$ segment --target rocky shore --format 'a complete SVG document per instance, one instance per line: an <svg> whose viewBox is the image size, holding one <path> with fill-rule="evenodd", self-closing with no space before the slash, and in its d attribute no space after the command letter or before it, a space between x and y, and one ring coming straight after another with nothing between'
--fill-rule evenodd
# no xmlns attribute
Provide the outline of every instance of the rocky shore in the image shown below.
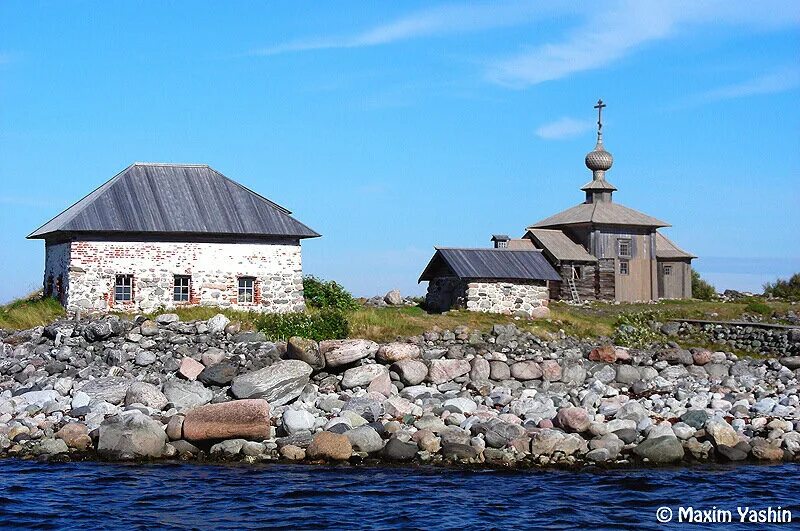
<svg viewBox="0 0 800 531"><path fill-rule="evenodd" d="M740 360L731 353L681 349L670 343L645 350L625 349L601 342L565 337L545 340L511 326L496 326L488 335L463 328L434 332L383 345L360 339L316 342L293 337L286 343L271 343L260 333L242 331L221 314L207 321L181 322L175 314L164 314L152 321L141 318L129 321L112 316L94 320L62 321L27 331L0 331L0 456L51 459L168 459L263 462L277 460L299 461L464 463L480 466L568 466L760 460L800 460L800 356Z"/></svg>

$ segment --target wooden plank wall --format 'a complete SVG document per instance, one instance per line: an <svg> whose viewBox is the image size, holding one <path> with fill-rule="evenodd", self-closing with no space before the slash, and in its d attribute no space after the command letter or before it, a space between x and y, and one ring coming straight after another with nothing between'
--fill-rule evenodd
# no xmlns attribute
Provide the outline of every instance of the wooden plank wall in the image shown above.
<svg viewBox="0 0 800 531"><path fill-rule="evenodd" d="M655 244L654 231L650 229L603 227L595 230L591 241L593 254L599 258L615 260L614 268L615 274L615 299L621 301L635 301L650 300L657 297L657 280L655 268ZM627 259L629 264L629 275L619 275L618 239L629 239L631 243L631 257Z"/></svg>

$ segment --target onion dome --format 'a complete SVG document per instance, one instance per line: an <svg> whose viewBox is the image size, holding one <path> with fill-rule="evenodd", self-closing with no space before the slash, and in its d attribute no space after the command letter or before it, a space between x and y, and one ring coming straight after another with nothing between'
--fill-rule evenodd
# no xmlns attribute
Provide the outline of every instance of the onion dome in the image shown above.
<svg viewBox="0 0 800 531"><path fill-rule="evenodd" d="M599 132L598 137L598 141L594 150L588 153L585 158L585 164L587 168L593 171L608 171L612 166L613 162L613 158L611 153L605 150L604 146L603 146L601 134Z"/></svg>

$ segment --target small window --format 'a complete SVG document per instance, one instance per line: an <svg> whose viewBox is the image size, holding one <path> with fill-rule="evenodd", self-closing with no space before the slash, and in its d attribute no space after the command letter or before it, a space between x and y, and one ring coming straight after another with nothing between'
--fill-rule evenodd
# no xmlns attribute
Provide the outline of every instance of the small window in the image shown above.
<svg viewBox="0 0 800 531"><path fill-rule="evenodd" d="M175 275L174 278L173 301L178 302L189 302L190 298L190 293L191 277L187 275Z"/></svg>
<svg viewBox="0 0 800 531"><path fill-rule="evenodd" d="M254 302L254 278L250 277L240 277L238 283L238 303L250 303Z"/></svg>
<svg viewBox="0 0 800 531"><path fill-rule="evenodd" d="M115 302L126 302L132 300L132 295L133 275L116 275L115 288Z"/></svg>
<svg viewBox="0 0 800 531"><path fill-rule="evenodd" d="M618 239L618 253L620 257L631 257L631 239Z"/></svg>
<svg viewBox="0 0 800 531"><path fill-rule="evenodd" d="M508 246L508 241L504 241L502 240L496 242L497 244L497 248L507 248Z"/></svg>
<svg viewBox="0 0 800 531"><path fill-rule="evenodd" d="M663 271L665 276L671 275L672 271L672 266L670 265L664 265L663 267Z"/></svg>
<svg viewBox="0 0 800 531"><path fill-rule="evenodd" d="M619 274L622 275L628 275L629 273L629 262L626 260L620 260L619 265Z"/></svg>

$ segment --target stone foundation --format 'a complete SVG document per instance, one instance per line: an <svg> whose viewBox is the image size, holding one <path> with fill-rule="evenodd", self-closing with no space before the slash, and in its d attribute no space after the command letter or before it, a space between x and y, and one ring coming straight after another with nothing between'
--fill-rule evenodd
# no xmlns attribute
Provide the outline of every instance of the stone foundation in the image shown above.
<svg viewBox="0 0 800 531"><path fill-rule="evenodd" d="M272 243L148 242L73 241L46 246L45 292L51 276L63 278L61 302L69 312L114 311L135 311L150 312L160 308L170 309L180 306L202 305L224 307L248 311L277 312L300 311L304 309L300 244ZM117 275L133 275L132 300L128 302L115 301L114 286ZM189 301L174 302L173 289L175 275L191 276ZM239 277L253 277L254 294L252 302L240 301L238 295Z"/></svg>

